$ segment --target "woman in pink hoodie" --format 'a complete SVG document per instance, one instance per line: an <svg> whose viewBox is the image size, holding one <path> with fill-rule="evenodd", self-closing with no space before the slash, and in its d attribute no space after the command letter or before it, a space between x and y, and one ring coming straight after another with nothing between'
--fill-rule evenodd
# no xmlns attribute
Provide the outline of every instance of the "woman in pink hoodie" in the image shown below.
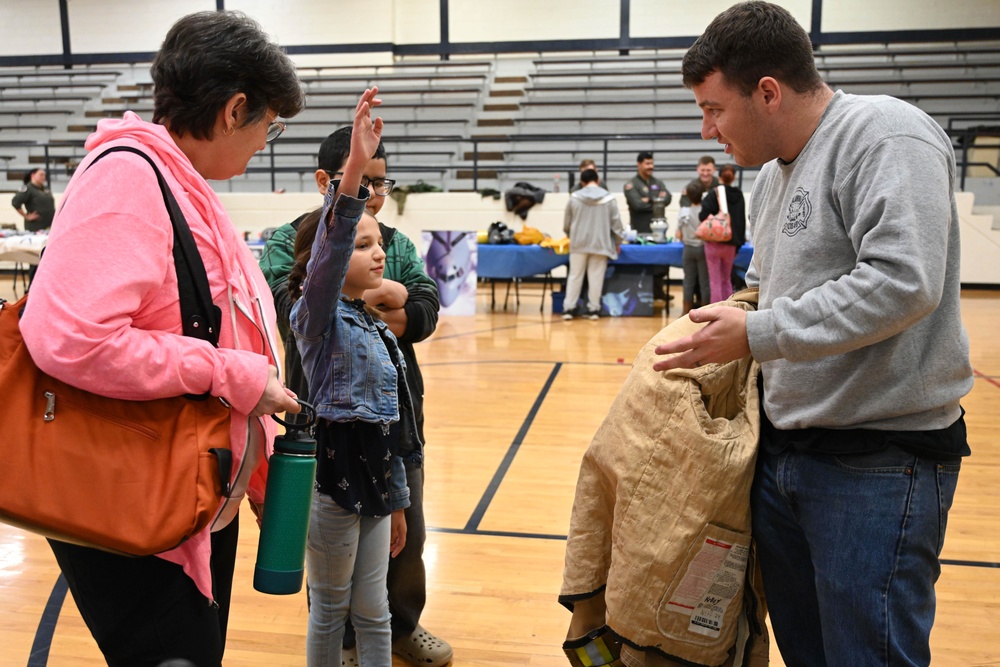
<svg viewBox="0 0 1000 667"><path fill-rule="evenodd" d="M238 532L238 507L244 494L262 504L266 452L273 442L272 412L299 411L293 394L284 388L278 376L273 303L264 276L206 179L225 180L244 172L249 159L285 128L276 118L296 115L304 106L304 96L293 64L254 21L237 12L192 13L172 26L150 69L155 87L153 124L128 111L121 120L103 120L87 141L88 155L67 187L21 323L24 339L37 366L56 378L101 395L136 400L209 393L231 404L232 497L224 500L212 525L177 548L155 556L132 558L49 540L81 613L110 665L156 665L167 659L184 658L202 667L222 664ZM149 156L161 171L190 228L206 269L214 302L223 312L218 346L182 334L171 222L152 168L141 156L126 152L110 153L91 166L93 159L112 146L134 147Z"/></svg>

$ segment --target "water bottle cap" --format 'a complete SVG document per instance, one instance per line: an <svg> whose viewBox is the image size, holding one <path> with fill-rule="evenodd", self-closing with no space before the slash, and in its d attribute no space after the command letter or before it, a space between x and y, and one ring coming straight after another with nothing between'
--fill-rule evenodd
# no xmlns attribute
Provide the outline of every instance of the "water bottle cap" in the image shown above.
<svg viewBox="0 0 1000 667"><path fill-rule="evenodd" d="M316 441L310 438L302 438L294 437L299 434L291 434L293 438L285 437L279 437L275 439L274 446L275 453L303 456L314 456L316 452Z"/></svg>
<svg viewBox="0 0 1000 667"><path fill-rule="evenodd" d="M290 430L295 429L299 429L310 426L316 423L317 415L314 406L307 402L300 399L296 398L296 402L301 406L301 412L294 423L287 422L273 414L271 416L273 420ZM306 420L302 421L303 415Z"/></svg>

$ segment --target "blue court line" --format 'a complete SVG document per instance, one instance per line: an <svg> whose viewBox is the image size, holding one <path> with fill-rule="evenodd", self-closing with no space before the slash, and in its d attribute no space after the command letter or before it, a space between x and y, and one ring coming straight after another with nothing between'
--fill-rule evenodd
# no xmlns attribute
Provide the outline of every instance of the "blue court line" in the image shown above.
<svg viewBox="0 0 1000 667"><path fill-rule="evenodd" d="M562 366L562 363L556 363L547 380L502 461L465 527L466 530L477 530L488 508L511 464L530 427Z"/></svg>
<svg viewBox="0 0 1000 667"><path fill-rule="evenodd" d="M51 592L40 619L26 667L46 667L55 629L68 589L68 585L63 575L60 574Z"/></svg>

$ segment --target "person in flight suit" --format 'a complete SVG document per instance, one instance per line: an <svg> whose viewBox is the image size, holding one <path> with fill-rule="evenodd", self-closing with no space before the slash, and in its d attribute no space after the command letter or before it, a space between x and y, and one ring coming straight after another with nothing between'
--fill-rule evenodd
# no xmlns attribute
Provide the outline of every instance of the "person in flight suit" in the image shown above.
<svg viewBox="0 0 1000 667"><path fill-rule="evenodd" d="M673 197L662 181L653 177L654 164L652 152L644 151L637 154L637 173L624 186L624 192L629 211L631 228L641 234L651 234L651 222L655 217L663 218L665 209ZM654 298L671 300L673 296L668 293L669 277L669 267L654 276Z"/></svg>
<svg viewBox="0 0 1000 667"><path fill-rule="evenodd" d="M663 218L663 211L669 204L671 200L671 194L662 181L653 177L654 164L652 152L643 151L637 155L637 173L624 185L624 191L630 215L630 226L640 234L651 234L650 224L656 211Z"/></svg>

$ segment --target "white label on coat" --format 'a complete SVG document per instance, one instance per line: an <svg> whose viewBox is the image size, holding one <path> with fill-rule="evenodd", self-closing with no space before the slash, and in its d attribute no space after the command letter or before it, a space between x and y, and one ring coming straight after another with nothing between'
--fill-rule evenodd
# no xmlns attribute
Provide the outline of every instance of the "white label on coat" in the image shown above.
<svg viewBox="0 0 1000 667"><path fill-rule="evenodd" d="M687 631L712 637L718 637L723 627L723 617L728 606L741 591L749 552L748 547L708 536L699 551L689 564L684 576L668 603L668 609L692 617Z"/></svg>

